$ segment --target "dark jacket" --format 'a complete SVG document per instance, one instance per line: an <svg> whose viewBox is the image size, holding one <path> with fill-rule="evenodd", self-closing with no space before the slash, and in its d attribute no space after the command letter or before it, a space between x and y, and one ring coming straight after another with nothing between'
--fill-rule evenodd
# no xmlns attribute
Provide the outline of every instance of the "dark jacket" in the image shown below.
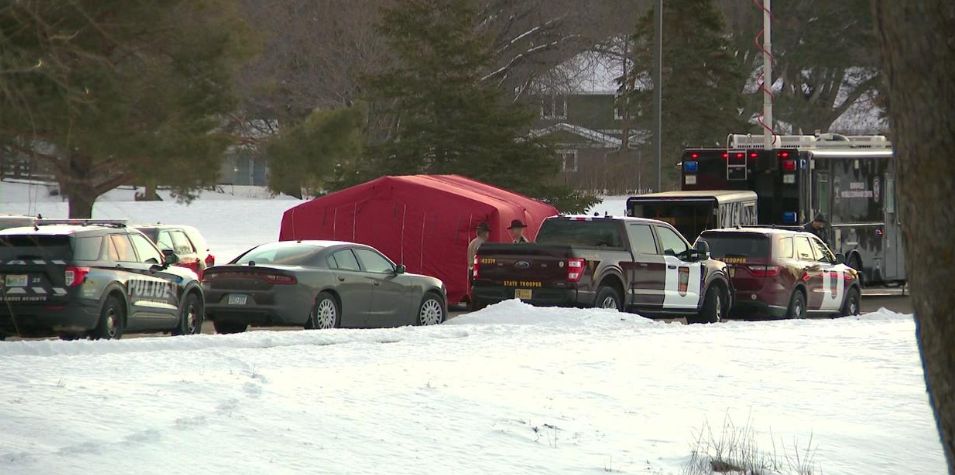
<svg viewBox="0 0 955 475"><path fill-rule="evenodd" d="M803 226L804 231L813 234L823 241L827 246L832 247L832 243L830 239L830 229L828 225L825 225L821 228L817 229L813 227L812 222L809 222Z"/></svg>

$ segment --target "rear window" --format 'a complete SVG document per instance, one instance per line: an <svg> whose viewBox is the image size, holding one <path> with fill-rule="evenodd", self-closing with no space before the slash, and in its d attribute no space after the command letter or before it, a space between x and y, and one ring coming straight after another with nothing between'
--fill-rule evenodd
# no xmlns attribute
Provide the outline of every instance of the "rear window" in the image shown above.
<svg viewBox="0 0 955 475"><path fill-rule="evenodd" d="M0 237L0 261L21 260L47 260L52 259L69 260L72 256L69 236L63 235L15 235Z"/></svg>
<svg viewBox="0 0 955 475"><path fill-rule="evenodd" d="M257 264L296 265L304 265L310 263L316 254L324 248L316 245L298 243L296 244L277 243L261 246L251 250L237 259L234 264L247 264L253 261Z"/></svg>
<svg viewBox="0 0 955 475"><path fill-rule="evenodd" d="M716 259L731 258L770 258L771 239L768 236L751 233L704 233L698 240L708 242L711 254Z"/></svg>
<svg viewBox="0 0 955 475"><path fill-rule="evenodd" d="M714 202L703 202L670 200L672 201L634 201L631 206L632 216L659 220L670 224L685 237L691 240L707 229L717 228L716 215L714 211Z"/></svg>
<svg viewBox="0 0 955 475"><path fill-rule="evenodd" d="M618 222L606 220L582 221L577 221L565 219L551 219L544 222L538 234L537 243L542 244L563 244L584 247L600 247L623 248L624 244L621 239L621 228Z"/></svg>

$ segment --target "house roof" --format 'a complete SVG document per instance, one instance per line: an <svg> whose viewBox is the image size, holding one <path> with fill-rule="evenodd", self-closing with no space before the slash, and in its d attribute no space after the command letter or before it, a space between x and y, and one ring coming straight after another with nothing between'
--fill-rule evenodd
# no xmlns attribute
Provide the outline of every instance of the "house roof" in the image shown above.
<svg viewBox="0 0 955 475"><path fill-rule="evenodd" d="M529 134L532 137L538 137L552 134L556 132L567 132L581 137L596 143L607 148L621 147L621 141L620 139L604 133L577 125L561 122L542 129L531 130Z"/></svg>

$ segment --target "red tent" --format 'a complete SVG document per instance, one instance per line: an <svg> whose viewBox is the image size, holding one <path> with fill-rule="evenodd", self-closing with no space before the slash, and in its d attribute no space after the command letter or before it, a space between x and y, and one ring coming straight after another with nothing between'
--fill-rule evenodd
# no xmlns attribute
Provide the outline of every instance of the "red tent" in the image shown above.
<svg viewBox="0 0 955 475"><path fill-rule="evenodd" d="M410 272L434 276L441 279L446 285L450 303L458 303L468 292L468 282L466 256L468 243L475 236L474 229L480 222L487 222L491 228L490 242L509 242L506 229L512 220L520 219L528 225L525 235L531 239L535 237L543 219L558 213L554 207L514 193L456 175L415 175L411 176L386 176L321 197L287 210L283 216L279 240L317 239L340 240L366 244L377 248L396 262L405 264Z"/></svg>

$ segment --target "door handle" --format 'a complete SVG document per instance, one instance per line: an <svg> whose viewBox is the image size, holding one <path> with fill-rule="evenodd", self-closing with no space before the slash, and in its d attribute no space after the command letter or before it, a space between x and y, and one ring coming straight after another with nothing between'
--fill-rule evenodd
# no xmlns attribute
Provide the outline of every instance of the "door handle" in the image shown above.
<svg viewBox="0 0 955 475"><path fill-rule="evenodd" d="M345 278L343 277L338 277L338 281L340 282L344 282L345 280Z"/></svg>
<svg viewBox="0 0 955 475"><path fill-rule="evenodd" d="M376 281L374 281L373 284L375 286L380 286L380 282Z"/></svg>
<svg viewBox="0 0 955 475"><path fill-rule="evenodd" d="M675 265L668 265L668 269L675 269L678 267Z"/></svg>
<svg viewBox="0 0 955 475"><path fill-rule="evenodd" d="M642 267L648 267L648 264L646 263L640 263L638 264Z"/></svg>

